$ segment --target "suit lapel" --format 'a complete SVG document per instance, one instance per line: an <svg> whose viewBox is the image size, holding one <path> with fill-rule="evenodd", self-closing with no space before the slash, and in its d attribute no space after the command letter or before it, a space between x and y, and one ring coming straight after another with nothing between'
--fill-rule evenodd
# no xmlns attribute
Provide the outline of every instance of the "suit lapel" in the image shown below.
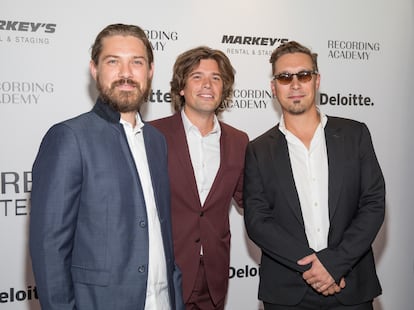
<svg viewBox="0 0 414 310"><path fill-rule="evenodd" d="M287 142L283 134L279 130L277 125L274 130L269 136L270 140L267 146L270 148L271 158L271 165L273 165L273 169L268 170L274 173L277 180L278 185L282 190L281 192L285 194L287 200L289 205L293 211L296 216L298 220L302 225L304 224L300 205L299 198L297 193L293 175L292 171Z"/></svg>
<svg viewBox="0 0 414 310"><path fill-rule="evenodd" d="M181 113L176 113L172 119L172 125L171 127L170 138L173 143L169 147L169 155L176 159L177 163L181 167L182 171L182 176L188 176L185 180L188 186L186 187L193 195L194 201L197 201L201 208L201 204L199 196L195 177L190 155L185 132L183 123L181 117Z"/></svg>
<svg viewBox="0 0 414 310"><path fill-rule="evenodd" d="M329 206L329 216L331 220L335 212L336 207L338 204L339 195L342 184L344 171L344 167L343 163L345 160L344 153L344 138L341 133L340 129L335 127L334 121L332 118L328 118L328 121L325 130L325 136L326 140L328 161L329 179L328 204Z"/></svg>
<svg viewBox="0 0 414 310"><path fill-rule="evenodd" d="M204 203L204 207L207 207L211 195L216 194L220 191L220 186L223 186L222 182L223 178L223 174L227 173L225 168L230 165L226 162L232 159L228 155L228 148L230 144L228 140L229 138L228 133L224 127L220 124L221 129L220 144L220 161L219 168L214 179L213 183Z"/></svg>

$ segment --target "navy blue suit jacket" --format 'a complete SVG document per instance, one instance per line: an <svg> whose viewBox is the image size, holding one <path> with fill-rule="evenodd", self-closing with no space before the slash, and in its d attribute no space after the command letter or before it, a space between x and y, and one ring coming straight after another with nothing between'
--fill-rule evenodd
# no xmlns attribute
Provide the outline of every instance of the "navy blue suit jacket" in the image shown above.
<svg viewBox="0 0 414 310"><path fill-rule="evenodd" d="M384 220L385 200L385 186L383 176L376 157L368 129L365 124L342 118L329 117L325 129L329 171L328 203L330 224L328 239L328 247L315 254L337 282L344 276L347 285L340 293L335 295L341 303L348 305L370 301L382 291L376 272L373 254L371 246ZM262 250L260 273L259 298L265 302L286 305L295 305L302 299L309 287L302 277L302 273L309 267L297 265L298 260L315 252L308 245L300 204L294 181L286 138L276 126L249 143L246 155L244 185L245 224L250 237Z"/></svg>
<svg viewBox="0 0 414 310"><path fill-rule="evenodd" d="M112 310L116 309L131 310L144 309L148 272L148 232L146 208L138 173L122 126L119 122L120 114L98 100L92 111L53 126L44 138L33 166L32 202L30 224L30 250L38 294L43 309ZM177 301L177 309L182 309L181 273L175 266L171 228L170 201L166 143L162 134L149 124L144 124L143 131L145 144L156 204L161 225L167 267L170 299L174 306Z"/></svg>

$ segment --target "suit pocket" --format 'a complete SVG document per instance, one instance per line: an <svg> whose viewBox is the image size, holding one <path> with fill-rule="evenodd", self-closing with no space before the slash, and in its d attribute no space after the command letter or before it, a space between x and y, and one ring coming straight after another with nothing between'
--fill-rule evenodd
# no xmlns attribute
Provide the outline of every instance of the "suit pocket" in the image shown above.
<svg viewBox="0 0 414 310"><path fill-rule="evenodd" d="M90 284L94 285L103 286L107 286L109 283L109 279L110 279L108 271L100 271L87 269L80 267L76 266L72 266L71 270L73 282L77 283Z"/></svg>

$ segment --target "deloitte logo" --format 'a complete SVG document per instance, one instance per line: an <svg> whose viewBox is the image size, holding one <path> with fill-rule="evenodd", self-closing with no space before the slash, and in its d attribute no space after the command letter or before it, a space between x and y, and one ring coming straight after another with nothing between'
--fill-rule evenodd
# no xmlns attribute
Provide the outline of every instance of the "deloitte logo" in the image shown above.
<svg viewBox="0 0 414 310"><path fill-rule="evenodd" d="M247 265L246 265L242 268L229 267L229 279L238 278L250 278L258 276L259 272L259 268L258 267L254 267Z"/></svg>
<svg viewBox="0 0 414 310"><path fill-rule="evenodd" d="M36 287L28 286L26 290L18 290L12 287L6 291L1 291L0 294L0 304L3 303L24 302L22 301L38 300L38 296Z"/></svg>

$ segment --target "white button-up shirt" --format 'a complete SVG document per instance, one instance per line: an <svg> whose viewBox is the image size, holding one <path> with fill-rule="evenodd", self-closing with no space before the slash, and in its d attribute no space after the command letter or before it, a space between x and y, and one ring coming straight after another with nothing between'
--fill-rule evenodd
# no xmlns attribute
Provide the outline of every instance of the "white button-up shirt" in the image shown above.
<svg viewBox="0 0 414 310"><path fill-rule="evenodd" d="M134 159L138 172L144 196L148 220L149 252L149 256L148 277L145 310L167 310L171 309L169 299L167 274L163 241L161 233L161 229L153 191L151 178L145 148L144 138L142 129L144 125L138 113L136 119L137 122L135 128L129 123L121 119L120 122L123 126L127 137L128 143Z"/></svg>
<svg viewBox="0 0 414 310"><path fill-rule="evenodd" d="M196 126L192 124L185 114L183 109L181 113L191 160L197 185L200 200L202 207L210 191L220 165L220 141L221 129L216 116L214 114L214 126L211 132L204 136L200 132Z"/></svg>
<svg viewBox="0 0 414 310"><path fill-rule="evenodd" d="M327 151L324 130L327 120L327 116L320 112L321 121L314 134L309 149L296 136L286 129L283 116L281 118L279 126L279 130L285 135L288 146L293 175L299 198L305 227L305 231L309 245L313 250L318 251L327 247L328 236L330 223L329 221L328 198L328 164Z"/></svg>

